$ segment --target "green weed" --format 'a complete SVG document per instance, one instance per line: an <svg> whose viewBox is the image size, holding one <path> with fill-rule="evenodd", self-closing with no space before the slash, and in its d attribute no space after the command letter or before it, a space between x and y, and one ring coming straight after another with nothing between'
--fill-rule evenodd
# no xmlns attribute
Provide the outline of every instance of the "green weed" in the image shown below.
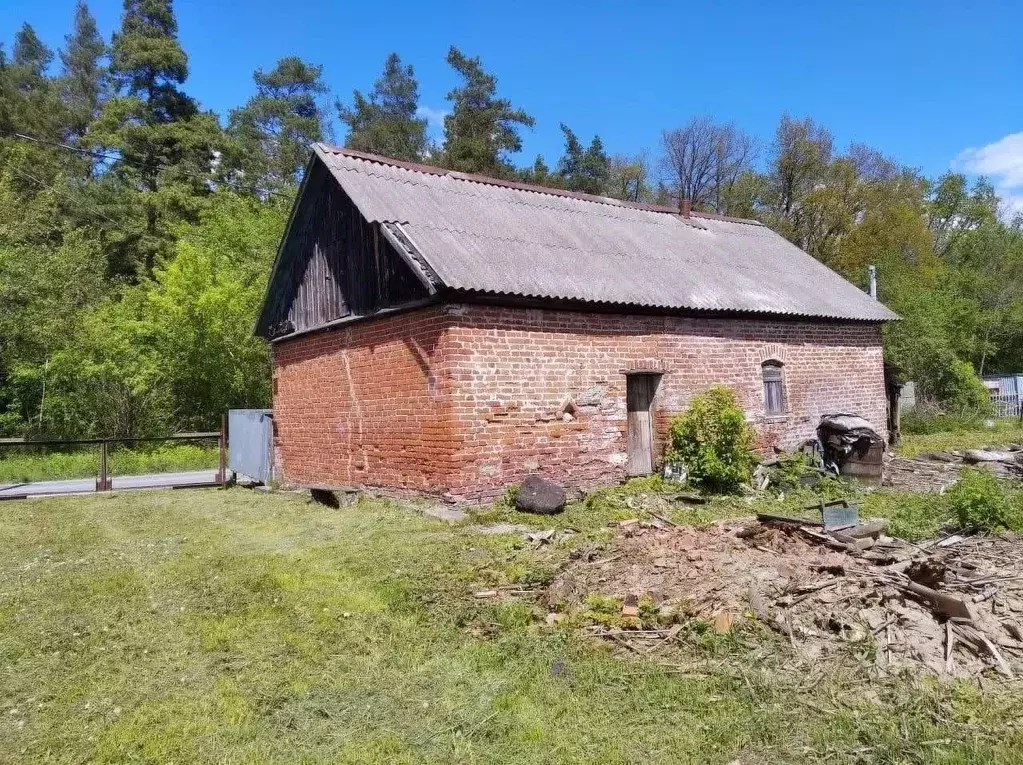
<svg viewBox="0 0 1023 765"><path fill-rule="evenodd" d="M1017 721L1020 694L1011 686L980 691L968 684L873 678L866 672L828 661L811 674L792 671L785 642L744 623L724 637L698 622L688 622L671 656L612 656L609 647L578 636L571 626L543 627L543 612L527 597L482 603L471 594L489 583L506 581L509 566L538 571L566 561L568 547L513 546L508 535L486 537L419 517L398 504L366 500L340 513L285 497L237 491L153 492L8 503L0 528L0 760L7 762L306 762L310 763L591 762L971 762L1016 761L1023 742ZM586 607L613 624L620 600L587 600ZM652 603L640 602L640 625L658 617Z"/></svg>
<svg viewBox="0 0 1023 765"><path fill-rule="evenodd" d="M92 448L66 452L27 453L33 447L19 447L20 453L9 447L0 453L0 484L48 480L87 478L99 475L99 446ZM173 444L150 448L114 448L109 452L108 469L112 475L128 475L192 470L213 469L219 464L218 448L186 444Z"/></svg>

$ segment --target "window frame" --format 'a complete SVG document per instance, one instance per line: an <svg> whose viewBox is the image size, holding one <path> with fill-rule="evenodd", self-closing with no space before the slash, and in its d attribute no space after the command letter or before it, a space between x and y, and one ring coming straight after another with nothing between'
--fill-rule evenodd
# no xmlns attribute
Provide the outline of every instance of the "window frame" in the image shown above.
<svg viewBox="0 0 1023 765"><path fill-rule="evenodd" d="M775 359L768 359L761 363L761 377L765 415L770 418L785 417L788 412L788 404L785 386L785 378L784 363ZM772 395L770 390L776 386L776 396ZM772 408L772 402L777 399L776 407Z"/></svg>

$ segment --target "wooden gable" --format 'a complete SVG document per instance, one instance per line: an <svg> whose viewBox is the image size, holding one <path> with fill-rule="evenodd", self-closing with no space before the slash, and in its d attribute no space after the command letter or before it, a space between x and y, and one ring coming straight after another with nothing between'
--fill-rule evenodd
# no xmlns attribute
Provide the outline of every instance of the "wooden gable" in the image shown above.
<svg viewBox="0 0 1023 765"><path fill-rule="evenodd" d="M412 260L393 224L369 223L321 162L313 161L309 168L276 260L262 311L256 327L256 334L270 340L313 329L344 320L370 316L381 311L421 303L436 291L429 274L424 272L425 266Z"/></svg>

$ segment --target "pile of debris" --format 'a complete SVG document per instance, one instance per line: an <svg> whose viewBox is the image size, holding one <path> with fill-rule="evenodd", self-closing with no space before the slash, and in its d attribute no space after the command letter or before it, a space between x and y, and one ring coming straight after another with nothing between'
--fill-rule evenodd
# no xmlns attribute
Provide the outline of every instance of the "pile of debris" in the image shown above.
<svg viewBox="0 0 1023 765"><path fill-rule="evenodd" d="M983 448L942 452L923 452L911 458L890 456L885 464L883 485L900 489L925 492L942 492L956 482L964 466L977 466L986 469L1003 478L1023 478L1023 446L1015 443L1003 448Z"/></svg>
<svg viewBox="0 0 1023 765"><path fill-rule="evenodd" d="M771 486L788 491L798 485L815 486L826 476L842 476L856 479L867 484L876 485L881 482L883 457L885 453L885 443L871 422L855 414L838 413L823 415L817 428L815 437L806 441L794 452L786 453L778 449L775 457L761 463L753 475L753 486L761 491Z"/></svg>
<svg viewBox="0 0 1023 765"><path fill-rule="evenodd" d="M1008 679L1023 674L1023 538L952 535L918 544L884 536L884 521L855 523L855 508L836 506L822 522L763 515L757 521L721 522L702 529L676 526L658 518L652 523L626 522L613 548L594 559L579 559L562 571L546 592L550 607L583 602L592 594L623 598L623 616L632 615L640 598L650 598L665 616L706 619L721 633L743 618L755 618L786 636L797 656L810 662L821 658L858 657L884 670L908 667L951 676L972 676L989 669ZM638 651L652 650L679 635L678 625L662 629L592 628L591 632Z"/></svg>

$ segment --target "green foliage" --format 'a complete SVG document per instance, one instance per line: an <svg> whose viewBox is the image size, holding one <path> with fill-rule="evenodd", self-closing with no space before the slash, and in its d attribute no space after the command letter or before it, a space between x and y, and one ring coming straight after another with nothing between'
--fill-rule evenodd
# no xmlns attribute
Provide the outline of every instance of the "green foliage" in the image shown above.
<svg viewBox="0 0 1023 765"><path fill-rule="evenodd" d="M463 80L462 84L449 92L447 98L452 104L452 112L445 117L445 141L442 149L445 165L455 170L499 177L510 177L514 171L506 154L521 151L520 126L532 127L536 120L523 110L512 106L510 100L496 97L497 78L483 69L480 57L468 57L453 45L448 52L447 61Z"/></svg>
<svg viewBox="0 0 1023 765"><path fill-rule="evenodd" d="M264 191L281 191L297 186L309 155L309 144L324 140L326 116L317 101L328 89L321 79L323 66L312 65L295 56L288 56L279 60L275 68L269 72L257 69L253 76L258 91L244 106L231 112L228 131L235 143L230 147L228 164L240 172L245 183Z"/></svg>
<svg viewBox="0 0 1023 765"><path fill-rule="evenodd" d="M597 195L605 195L610 180L610 163L599 136L594 137L589 147L584 150L577 136L563 122L560 127L565 139L565 152L558 165L559 183L569 190Z"/></svg>
<svg viewBox="0 0 1023 765"><path fill-rule="evenodd" d="M76 6L72 33L65 38L65 47L60 53L63 69L60 81L63 100L68 111L68 133L74 137L81 137L98 114L99 110L109 93L109 75L103 60L107 52L107 47L100 34L97 25L84 0L79 0Z"/></svg>
<svg viewBox="0 0 1023 765"><path fill-rule="evenodd" d="M149 277L159 258L167 256L173 246L176 223L196 220L209 189L210 171L215 149L224 142L216 116L200 112L196 101L179 88L187 76L187 57L177 38L177 23L169 0L127 0L120 30L112 39L110 72L117 86L117 95L108 101L88 132L87 146L120 155L106 173L124 181L113 200L97 193L92 200L113 225L107 238L108 268L116 276L137 280Z"/></svg>
<svg viewBox="0 0 1023 765"><path fill-rule="evenodd" d="M953 514L960 528L971 531L994 531L1008 526L1011 508L1008 493L1000 481L989 471L977 468L965 468L956 484L948 491L948 500Z"/></svg>
<svg viewBox="0 0 1023 765"><path fill-rule="evenodd" d="M633 156L618 154L608 158L608 176L606 192L609 196L631 202L647 202L652 201L652 192L649 186L649 178L650 170L645 154L641 153Z"/></svg>
<svg viewBox="0 0 1023 765"><path fill-rule="evenodd" d="M155 117L164 121L194 113L195 105L176 88L188 77L188 58L177 38L178 24L169 0L124 0L124 12L120 31L113 36L110 71L116 79L119 88L125 95L139 99L146 103Z"/></svg>
<svg viewBox="0 0 1023 765"><path fill-rule="evenodd" d="M340 119L348 128L346 147L408 161L422 161L429 147L426 134L427 120L418 116L419 95L417 82L412 65L403 65L397 53L392 53L387 58L382 76L376 82L368 97L356 89L353 93L353 103L351 107L338 100L337 107Z"/></svg>
<svg viewBox="0 0 1023 765"><path fill-rule="evenodd" d="M0 484L36 481L86 478L98 476L99 467L99 453L98 448L66 452L29 452L17 454L9 448L0 457ZM209 469L217 468L219 461L219 449L188 444L167 444L151 448L123 449L113 448L109 454L108 469L113 476L137 475L152 473Z"/></svg>
<svg viewBox="0 0 1023 765"><path fill-rule="evenodd" d="M255 91L247 102L229 113L227 130L187 92L188 63L171 0L124 0L122 19L108 46L84 0L77 2L55 73L54 55L29 23L14 31L8 56L0 49L0 306L0 433L147 432L209 420L225 402L266 401L266 350L246 336L287 205L307 160L307 144L330 135L321 104L327 93L321 69L292 54L254 73ZM1007 223L998 214L999 199L991 183L950 173L933 181L862 144L837 152L830 131L809 117L782 117L759 173L755 167L757 141L730 123L700 116L664 133L658 174L645 154L611 155L597 136L587 145L564 125L565 153L553 169L539 156L532 166L517 170L511 165L534 118L498 94L496 76L454 46L446 58L460 80L450 92L443 147L431 146L419 107L419 89L413 68L391 53L372 89L338 105L348 146L408 160L438 162L451 168L667 206L689 196L699 209L760 219L862 287L868 263L879 266L881 299L903 317L884 328L886 357L915 382L924 413L939 415L941 426L907 419L907 429L934 429L990 416L979 373L1023 369L1023 219ZM10 138L12 131L103 153L99 158Z"/></svg>
<svg viewBox="0 0 1023 765"><path fill-rule="evenodd" d="M687 466L690 481L718 491L734 491L741 484L749 481L758 460L754 451L754 435L752 427L748 423L735 395L729 388L719 385L693 397L688 410L672 419L669 431L669 449L665 458L668 462L681 462Z"/></svg>
<svg viewBox="0 0 1023 765"><path fill-rule="evenodd" d="M97 301L103 289L97 272L84 270L73 286L81 290L83 311L61 301L57 274L16 270L21 260L13 257L8 271L0 249L0 296L7 282L23 292L25 310L13 315L9 337L20 342L11 359L8 411L19 412L24 431L57 436L131 436L216 427L223 412L230 407L265 406L269 400L269 362L265 344L251 333L264 291L269 264L284 224L285 208L224 192L215 194L198 225L182 229L172 257L156 270L153 278ZM83 270L98 263L94 251L64 248L53 251L54 269L80 263Z"/></svg>

